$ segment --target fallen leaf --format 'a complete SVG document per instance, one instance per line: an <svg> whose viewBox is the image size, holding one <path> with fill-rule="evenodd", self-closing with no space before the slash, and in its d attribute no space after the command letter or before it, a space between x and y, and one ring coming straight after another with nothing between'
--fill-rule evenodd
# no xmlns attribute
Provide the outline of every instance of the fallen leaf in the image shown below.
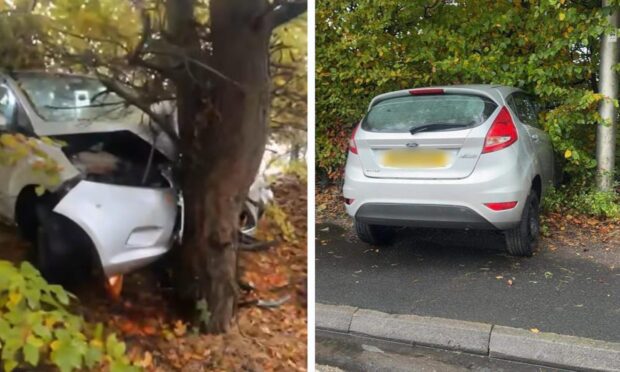
<svg viewBox="0 0 620 372"><path fill-rule="evenodd" d="M536 334L540 332L541 331L537 328L531 328L530 330L531 332Z"/></svg>
<svg viewBox="0 0 620 372"><path fill-rule="evenodd" d="M156 330L153 326L147 325L142 328L142 332L146 335L151 336L156 334Z"/></svg>
<svg viewBox="0 0 620 372"><path fill-rule="evenodd" d="M174 325L174 329L173 330L174 334L180 337L186 334L187 330L187 326L183 321L179 320L177 320Z"/></svg>
<svg viewBox="0 0 620 372"><path fill-rule="evenodd" d="M139 367L146 368L150 368L148 367L152 366L153 360L152 354L150 352L146 351L142 359L136 363Z"/></svg>

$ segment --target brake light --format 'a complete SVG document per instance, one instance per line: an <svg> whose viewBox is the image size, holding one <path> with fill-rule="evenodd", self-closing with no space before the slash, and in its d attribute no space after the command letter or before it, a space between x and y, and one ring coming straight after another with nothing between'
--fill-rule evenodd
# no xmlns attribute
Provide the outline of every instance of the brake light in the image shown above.
<svg viewBox="0 0 620 372"><path fill-rule="evenodd" d="M499 211L506 210L514 208L517 204L517 201L512 201L510 202L502 202L488 203L484 203L484 205L488 207L490 209L495 211Z"/></svg>
<svg viewBox="0 0 620 372"><path fill-rule="evenodd" d="M507 147L516 142L518 138L517 129L507 108L504 105L501 109L498 115L491 126L486 136L482 153L488 153L500 150Z"/></svg>
<svg viewBox="0 0 620 372"><path fill-rule="evenodd" d="M351 135L349 142L349 151L354 154L358 154L357 146L355 140L355 136L358 129L361 124L361 123L356 126Z"/></svg>
<svg viewBox="0 0 620 372"><path fill-rule="evenodd" d="M417 89L409 90L409 94L412 95L439 95L444 94L444 90L443 89L435 88L425 88L421 89Z"/></svg>

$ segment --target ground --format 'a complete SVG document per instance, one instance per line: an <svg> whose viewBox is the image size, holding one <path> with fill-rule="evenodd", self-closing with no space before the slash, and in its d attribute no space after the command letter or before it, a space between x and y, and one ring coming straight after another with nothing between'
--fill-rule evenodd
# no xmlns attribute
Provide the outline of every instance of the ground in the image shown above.
<svg viewBox="0 0 620 372"><path fill-rule="evenodd" d="M559 372L563 370L552 368L535 366L528 364L497 359L465 353L414 346L363 337L353 337L322 331L317 332L316 359L320 364L316 366L318 372L363 371L378 371L403 372L407 371L426 372L464 372L468 371L483 372L493 371L498 372Z"/></svg>
<svg viewBox="0 0 620 372"><path fill-rule="evenodd" d="M408 313L482 322L619 342L620 335L620 223L611 221L602 221L580 216L549 214L545 217L546 231L533 258L518 258L507 255L503 247L503 238L499 233L435 230L429 229L419 230L405 229L399 231L395 245L382 248L370 246L360 242L353 233L351 220L345 215L338 187L317 191L316 284L316 302L368 308L390 313Z"/></svg>
<svg viewBox="0 0 620 372"><path fill-rule="evenodd" d="M306 222L307 208L306 185L295 177L287 176L278 179L273 186L276 201L294 227L295 237L285 241L274 222L265 219L261 221L259 234L276 237L281 243L268 251L242 253L241 265L244 269L243 279L257 289L243 296L236 324L230 333L223 335L201 335L194 332L176 311L172 301L172 288L161 285L152 269L147 268L126 277L122 297L116 302L107 298L98 283L88 283L75 290L80 302L76 307L88 321L105 323L126 341L130 358L151 371L201 371L210 370L232 371L307 370L307 277ZM23 259L28 246L16 237L15 231L10 228L0 228L0 259L7 259L16 262ZM282 305L272 308L256 307L256 299L271 300L288 299Z"/></svg>

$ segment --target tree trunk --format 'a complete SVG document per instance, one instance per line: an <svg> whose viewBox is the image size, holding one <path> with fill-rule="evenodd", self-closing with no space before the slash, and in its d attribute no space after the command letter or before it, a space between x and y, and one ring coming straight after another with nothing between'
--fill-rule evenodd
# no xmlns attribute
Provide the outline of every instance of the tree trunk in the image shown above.
<svg viewBox="0 0 620 372"><path fill-rule="evenodd" d="M601 104L599 112L603 122L599 123L597 127L597 145L596 149L597 167L598 175L597 180L597 184L599 191L613 191L615 159L617 110L614 105L613 100L617 99L618 85L617 72L612 68L618 63L618 51L615 33L618 26L618 10L615 8L607 18L608 22L614 27L614 38L610 35L603 35L601 42L600 71L599 92L603 94L606 98ZM609 7L611 3L607 0L603 0L602 7Z"/></svg>
<svg viewBox="0 0 620 372"><path fill-rule="evenodd" d="M187 220L184 244L180 247L182 286L197 301L205 300L210 315L208 320L203 318L207 331L218 333L228 331L236 309L237 289L237 256L239 219L243 202L258 170L265 147L269 105L269 41L271 29L260 17L268 11L268 3L263 0L210 0L211 29L213 52L207 63L236 83L213 77L215 85L207 90L195 88L200 82L192 81L192 76L177 81L182 150L182 178Z"/></svg>

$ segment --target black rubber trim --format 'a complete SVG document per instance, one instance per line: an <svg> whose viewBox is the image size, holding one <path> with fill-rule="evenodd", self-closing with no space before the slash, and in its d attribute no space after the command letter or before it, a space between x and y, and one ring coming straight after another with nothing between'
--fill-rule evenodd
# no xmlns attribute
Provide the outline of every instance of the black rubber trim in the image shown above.
<svg viewBox="0 0 620 372"><path fill-rule="evenodd" d="M422 227L435 228L449 228L462 229L466 228L477 229L489 229L494 230L498 229L483 217L471 209L463 206L443 205L407 204L373 203L368 203L361 206L357 211L355 219L368 224L398 226Z"/></svg>

